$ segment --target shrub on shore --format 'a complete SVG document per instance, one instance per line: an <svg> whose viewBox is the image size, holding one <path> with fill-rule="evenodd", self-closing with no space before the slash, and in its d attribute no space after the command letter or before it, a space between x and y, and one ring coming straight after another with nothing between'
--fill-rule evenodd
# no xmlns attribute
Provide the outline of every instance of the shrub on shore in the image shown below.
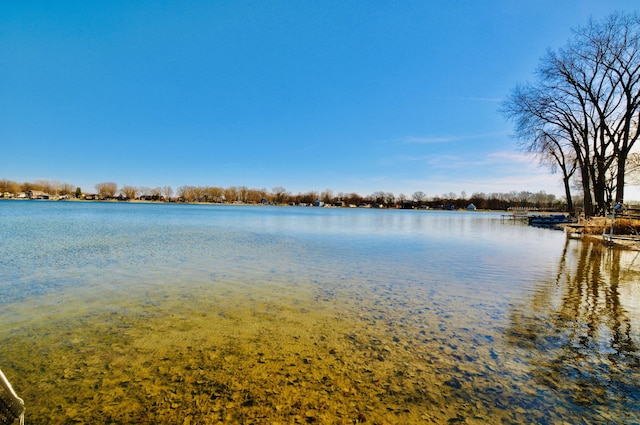
<svg viewBox="0 0 640 425"><path fill-rule="evenodd" d="M594 235L596 234L611 233L612 220L610 218L600 217L596 217L583 221L584 229L584 233ZM613 225L613 234L620 235L640 235L640 220L636 219L622 218L616 218Z"/></svg>

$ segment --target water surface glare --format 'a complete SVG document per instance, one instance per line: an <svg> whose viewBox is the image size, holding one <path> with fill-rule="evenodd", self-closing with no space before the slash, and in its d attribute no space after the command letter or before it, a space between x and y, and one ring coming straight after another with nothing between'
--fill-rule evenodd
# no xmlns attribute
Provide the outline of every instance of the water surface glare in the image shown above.
<svg viewBox="0 0 640 425"><path fill-rule="evenodd" d="M637 253L602 248L598 243L566 239L563 232L533 228L504 219L498 213L234 206L5 201L0 202L0 367L26 403L28 424L219 424L365 423L380 424L435 423L640 423L640 260Z"/></svg>

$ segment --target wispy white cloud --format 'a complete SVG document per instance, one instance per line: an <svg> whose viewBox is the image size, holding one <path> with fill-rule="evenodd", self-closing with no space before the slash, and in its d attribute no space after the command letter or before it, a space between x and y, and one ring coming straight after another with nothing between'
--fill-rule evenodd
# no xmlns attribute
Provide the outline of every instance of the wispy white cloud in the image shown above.
<svg viewBox="0 0 640 425"><path fill-rule="evenodd" d="M408 144L427 144L448 143L466 141L507 136L509 132L494 132L492 133L471 134L465 135L430 136L408 136L401 140L402 142Z"/></svg>
<svg viewBox="0 0 640 425"><path fill-rule="evenodd" d="M491 153L486 157L489 162L499 162L522 163L531 163L536 161L531 155L524 153L516 152L503 151L499 152L495 152Z"/></svg>
<svg viewBox="0 0 640 425"><path fill-rule="evenodd" d="M428 100L436 104L441 104L444 102L455 102L457 106L462 102L470 102L493 103L501 103L506 99L502 98L489 96L431 96Z"/></svg>
<svg viewBox="0 0 640 425"><path fill-rule="evenodd" d="M446 143L464 140L463 138L450 136L448 137L408 137L403 140L404 143L414 144L427 144Z"/></svg>
<svg viewBox="0 0 640 425"><path fill-rule="evenodd" d="M445 100L451 100L459 102L459 101L480 102L499 103L505 100L503 98L487 97L465 97L459 96L461 97L446 97Z"/></svg>
<svg viewBox="0 0 640 425"><path fill-rule="evenodd" d="M471 151L467 153L419 155L397 155L385 158L380 162L379 175L387 176L387 181L403 182L397 186L407 194L419 190L432 195L444 193L465 191L469 194L476 192L486 192L484 193L519 191L525 190L535 192L542 190L559 196L563 194L559 176L550 173L548 168L540 166L536 160L527 154L514 151L496 151L480 154Z"/></svg>
<svg viewBox="0 0 640 425"><path fill-rule="evenodd" d="M433 155L397 155L390 157L385 157L380 160L380 165L385 166L398 166L398 165L414 163L419 165L422 164L429 167L436 167L441 165L456 166L463 166L467 161L463 158L459 156L447 154L435 154Z"/></svg>
<svg viewBox="0 0 640 425"><path fill-rule="evenodd" d="M524 153L501 151L499 152L492 152L485 155L480 155L474 154L469 156L448 154L410 155L398 155L382 159L381 163L384 165L396 165L404 163L421 163L436 168L440 167L453 168L475 168L492 167L492 169L517 167L521 169L523 164L531 165L533 169L539 167L534 158Z"/></svg>

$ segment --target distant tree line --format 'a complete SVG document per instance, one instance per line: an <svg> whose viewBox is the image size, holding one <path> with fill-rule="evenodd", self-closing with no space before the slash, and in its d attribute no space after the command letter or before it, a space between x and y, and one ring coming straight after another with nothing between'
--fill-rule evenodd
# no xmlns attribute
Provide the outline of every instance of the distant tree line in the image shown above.
<svg viewBox="0 0 640 425"><path fill-rule="evenodd" d="M503 113L515 123L515 134L522 148L538 157L540 161L561 174L569 210L574 210L574 189L579 193L585 216L601 215L610 211L612 204L624 202L625 179L638 170L639 158L632 150L640 134L640 15L616 13L600 21L591 20L585 27L575 30L573 38L559 51L548 51L538 65L536 82L516 87L507 101L503 105Z"/></svg>
<svg viewBox="0 0 640 425"><path fill-rule="evenodd" d="M511 208L523 208L562 211L567 207L565 201L545 192L512 191L507 193L474 193L469 196L464 192L458 195L452 192L436 196L427 196L423 191L416 191L410 196L380 191L364 196L354 192L348 193L335 193L330 189L292 194L283 187L278 186L269 191L265 189L254 189L243 186L220 187L216 186L181 186L175 191L169 186L150 187L125 185L120 187L114 182L103 182L95 185L96 193L82 193L80 188L70 184L41 180L23 183L2 179L0 183L0 197L15 197L28 191L40 191L49 194L54 198L68 198L129 201L136 200L163 202L213 203L267 204L274 205L317 205L351 207L457 209L466 208L473 204L476 208L494 210L507 210Z"/></svg>
<svg viewBox="0 0 640 425"><path fill-rule="evenodd" d="M77 187L67 183L61 183L57 181L39 180L32 182L26 182L20 183L10 180L4 179L0 179L0 195L6 193L16 195L22 192L33 191L39 191L58 196L75 196Z"/></svg>

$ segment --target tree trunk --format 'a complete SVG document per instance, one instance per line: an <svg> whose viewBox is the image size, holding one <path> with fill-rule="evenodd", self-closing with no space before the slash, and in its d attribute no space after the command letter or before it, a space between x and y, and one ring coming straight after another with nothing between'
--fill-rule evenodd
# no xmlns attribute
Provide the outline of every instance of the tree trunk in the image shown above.
<svg viewBox="0 0 640 425"><path fill-rule="evenodd" d="M594 192L594 199L596 206L596 214L605 216L607 208L606 187L605 170L602 169L602 165L603 164L599 163L596 172L596 176L595 183L593 188Z"/></svg>
<svg viewBox="0 0 640 425"><path fill-rule="evenodd" d="M624 192L625 174L628 151L620 151L618 155L617 171L616 182L616 190L615 203L623 203L624 199Z"/></svg>
<svg viewBox="0 0 640 425"><path fill-rule="evenodd" d="M574 213L574 209L571 192L570 187L570 176L567 176L565 172L563 179L565 194L567 202L567 207L568 211L572 216Z"/></svg>
<svg viewBox="0 0 640 425"><path fill-rule="evenodd" d="M583 194L583 205L584 213L586 218L593 216L593 203L591 191L590 175L589 170L589 164L580 164L580 168L582 180Z"/></svg>

